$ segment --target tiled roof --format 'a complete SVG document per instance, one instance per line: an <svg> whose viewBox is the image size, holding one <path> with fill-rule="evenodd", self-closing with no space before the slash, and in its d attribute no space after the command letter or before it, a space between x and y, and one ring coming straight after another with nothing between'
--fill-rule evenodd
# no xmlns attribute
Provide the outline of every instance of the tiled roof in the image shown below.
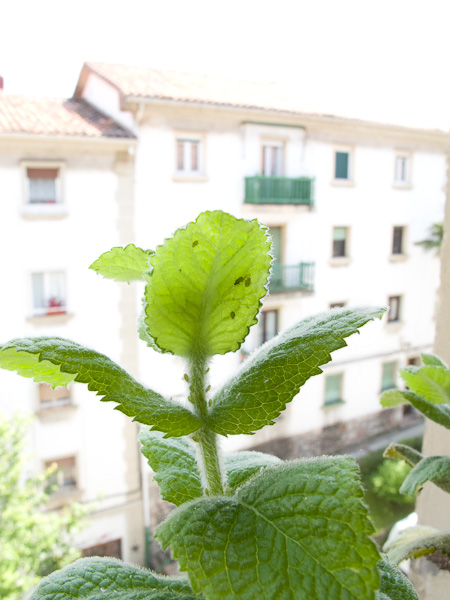
<svg viewBox="0 0 450 600"><path fill-rule="evenodd" d="M416 129L448 131L447 114L444 119L433 118L429 111L425 118L412 111L407 112L404 107L394 107L391 102L368 102L360 101L355 104L354 99L343 95L339 101L331 91L318 97L311 93L314 82L308 82L307 90L300 88L293 76L293 83L289 87L274 83L249 82L237 81L212 76L153 69L147 67L95 62L86 62L84 67L74 96L81 96L87 73L91 70L117 88L125 99L130 98L169 100L179 102L191 102L258 110L277 111L294 114L377 124L385 124Z"/></svg>
<svg viewBox="0 0 450 600"><path fill-rule="evenodd" d="M101 113L82 99L63 99L28 97L6 94L0 90L0 134L23 134L95 138L134 138L133 134L119 125L109 117Z"/></svg>

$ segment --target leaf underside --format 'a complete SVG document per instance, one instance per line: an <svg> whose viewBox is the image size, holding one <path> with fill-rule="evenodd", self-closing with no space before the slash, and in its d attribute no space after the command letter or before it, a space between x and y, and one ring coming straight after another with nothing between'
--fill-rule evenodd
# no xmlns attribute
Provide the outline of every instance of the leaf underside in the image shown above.
<svg viewBox="0 0 450 600"><path fill-rule="evenodd" d="M129 283L133 281L146 280L145 274L150 270L150 257L154 252L150 250L144 250L135 246L134 244L130 244L125 247L114 247L109 251L104 253L95 261L91 264L89 268L106 278L112 279L116 281Z"/></svg>
<svg viewBox="0 0 450 600"><path fill-rule="evenodd" d="M435 404L427 400L421 396L411 391L389 390L384 393L381 398L381 405L384 407L393 407L405 403L409 403L422 413L426 417L443 426L450 430L450 407L445 404Z"/></svg>
<svg viewBox="0 0 450 600"><path fill-rule="evenodd" d="M359 328L374 318L382 318L385 308L360 308L352 310L346 309L321 314L304 320L266 344L258 351L246 360L237 375L227 382L213 399L208 421L208 426L217 433L224 435L235 434L251 434L268 424L272 424L299 391L301 387L310 377L322 373L320 366L332 360L329 353L347 345L344 338L358 332Z"/></svg>
<svg viewBox="0 0 450 600"><path fill-rule="evenodd" d="M404 530L396 537L392 543L385 546L390 561L397 565L403 561L411 558L416 559L425 556L431 555L439 551L450 557L450 532L433 531L433 528L419 526Z"/></svg>
<svg viewBox="0 0 450 600"><path fill-rule="evenodd" d="M207 600L246 600L282 598L286 600L373 600L379 585L378 562L380 558L375 546L368 536L374 531L361 498L363 494L357 474L356 461L346 457L322 458L286 462L282 467L269 467L243 485L234 496L198 499L177 509L158 528L156 534L165 549L170 545L182 571L187 571L194 591L203 594Z"/></svg>
<svg viewBox="0 0 450 600"><path fill-rule="evenodd" d="M244 451L230 455L225 458L225 467L227 474L227 482L230 489L235 490L240 487L248 480L255 475L268 466L281 465L282 461L278 457L260 452L250 451Z"/></svg>
<svg viewBox="0 0 450 600"><path fill-rule="evenodd" d="M96 557L81 559L59 571L55 572L42 580L29 600L110 600L114 599L127 600L199 600L199 596L194 594L187 579L165 577L140 568L128 565L116 559Z"/></svg>
<svg viewBox="0 0 450 600"><path fill-rule="evenodd" d="M423 456L420 452L406 445L395 443L391 443L385 451L383 455L384 457L398 460L402 460L412 467L422 460Z"/></svg>
<svg viewBox="0 0 450 600"><path fill-rule="evenodd" d="M417 493L419 488L428 481L432 482L440 488L450 494L450 456L432 456L424 458L414 466L401 486L400 491L402 494L413 495Z"/></svg>
<svg viewBox="0 0 450 600"><path fill-rule="evenodd" d="M104 355L84 347L70 340L59 338L40 337L16 339L0 346L0 367L17 371L20 375L32 378L38 382L45 381L54 387L68 384L73 381L88 384L88 389L103 397L101 401L112 401L117 403L116 409L142 423L173 436L186 435L195 431L201 426L201 421L186 408L166 399L158 393L144 387L119 366Z"/></svg>
<svg viewBox="0 0 450 600"><path fill-rule="evenodd" d="M383 558L378 564L378 566L381 576L380 588L376 595L376 600L419 600L417 595L411 583L400 569L386 558Z"/></svg>
<svg viewBox="0 0 450 600"><path fill-rule="evenodd" d="M249 221L238 219L220 211L202 213L195 221L176 231L174 236L158 247L151 261L153 269L145 291L145 322L149 333L160 350L182 356L194 356L200 353L205 357L237 350L247 335L250 328L256 321L262 298L266 295L271 257L268 253L270 249L270 239L265 228L255 220Z"/></svg>

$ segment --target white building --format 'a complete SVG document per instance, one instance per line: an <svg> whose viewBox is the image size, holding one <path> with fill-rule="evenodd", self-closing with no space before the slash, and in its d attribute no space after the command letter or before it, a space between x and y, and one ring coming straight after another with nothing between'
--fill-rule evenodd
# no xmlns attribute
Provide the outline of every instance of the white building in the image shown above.
<svg viewBox="0 0 450 600"><path fill-rule="evenodd" d="M136 338L135 325L143 289L102 280L86 267L104 251L132 241L143 248L153 248L174 231L205 210L221 209L240 217L255 218L270 226L278 260L263 311L242 352L217 358L211 370L213 388L237 368L246 352L308 315L329 310L332 306L391 305L388 319L365 326L324 370L324 376L311 378L277 423L253 436L227 440L228 447L242 448L268 445L282 456L291 457L306 452L328 452L397 425L402 415L398 410L381 412L378 399L381 389L395 384L395 371L432 347L436 290L439 277L438 260L413 244L427 235L428 226L444 217L447 133L303 112L298 97L273 85L239 83L206 77L90 62L83 67L72 101L25 100L0 94L0 178L4 200L0 209L0 235L8 293L0 296L2 339L46 334L70 338L104 352L150 386L167 395L180 396L186 393L182 359L154 353ZM80 547L120 542L122 558L138 563L144 560L143 527L149 516L143 505L135 425L76 384L68 400L4 371L0 375L0 408L31 409L39 413L32 432L36 471L52 460L60 460L68 475L67 491L84 502L103 494Z"/></svg>

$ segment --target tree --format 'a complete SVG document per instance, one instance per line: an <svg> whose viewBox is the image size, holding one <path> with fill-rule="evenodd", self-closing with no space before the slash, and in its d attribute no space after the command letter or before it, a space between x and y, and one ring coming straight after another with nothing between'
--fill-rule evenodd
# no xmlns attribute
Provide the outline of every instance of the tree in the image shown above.
<svg viewBox="0 0 450 600"><path fill-rule="evenodd" d="M24 479L24 467L27 460L24 451L26 431L30 420L22 417L9 420L0 414L0 599L5 600L18 600L45 575L68 564L80 556L80 552L71 545L71 535L82 528L84 515L86 510L79 505L74 505L59 514L54 511L45 511L45 506L50 494L49 481L53 470L49 469L45 474Z"/></svg>
<svg viewBox="0 0 450 600"><path fill-rule="evenodd" d="M429 229L429 237L423 240L415 243L416 245L421 246L427 251L435 251L436 255L438 255L440 251L443 242L444 228L443 222L439 222L431 225Z"/></svg>

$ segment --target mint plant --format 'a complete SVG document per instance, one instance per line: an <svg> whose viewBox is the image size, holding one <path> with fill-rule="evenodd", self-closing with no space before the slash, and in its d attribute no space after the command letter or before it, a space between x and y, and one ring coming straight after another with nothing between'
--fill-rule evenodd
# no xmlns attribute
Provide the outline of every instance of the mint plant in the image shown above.
<svg viewBox="0 0 450 600"><path fill-rule="evenodd" d="M82 381L104 401L116 402L116 408L143 425L140 436L144 455L155 473L163 498L178 506L157 529L156 534L164 549L170 547L185 576L169 578L111 559L82 559L41 581L31 600L117 599L204 600L308 599L327 600L415 600L417 596L397 568L381 557L370 536L374 532L365 507L356 461L348 457L324 457L283 462L272 456L255 452L241 452L223 459L217 437L253 433L273 423L310 377L321 373L320 366L331 360L330 353L346 345L345 339L369 321L382 316L384 308L341 309L305 319L267 343L247 359L237 373L217 391L207 381L212 356L238 350L257 319L263 297L267 292L272 260L268 230L256 221L239 220L221 211L205 212L152 252L131 245L106 252L90 267L102 276L125 282L140 280L145 284L142 314L138 324L139 337L155 350L180 356L186 360L187 403L178 403L144 386L106 356L65 339L45 337L13 340L0 347L0 366L56 387Z"/></svg>
<svg viewBox="0 0 450 600"><path fill-rule="evenodd" d="M423 366L409 366L399 371L408 388L407 390L390 390L384 393L381 399L382 406L390 407L409 403L425 416L447 429L450 429L450 370L440 358L431 354L421 354ZM393 539L389 539L385 547L391 561L397 564L404 560L426 556L440 567L450 571L450 532L442 532L434 528L422 526L405 529ZM431 456L425 457L418 451L408 446L394 443L389 446L385 452L385 456L392 459L402 460L412 468L399 490L403 494L418 495L426 482L431 482L445 492L450 493L450 456Z"/></svg>

